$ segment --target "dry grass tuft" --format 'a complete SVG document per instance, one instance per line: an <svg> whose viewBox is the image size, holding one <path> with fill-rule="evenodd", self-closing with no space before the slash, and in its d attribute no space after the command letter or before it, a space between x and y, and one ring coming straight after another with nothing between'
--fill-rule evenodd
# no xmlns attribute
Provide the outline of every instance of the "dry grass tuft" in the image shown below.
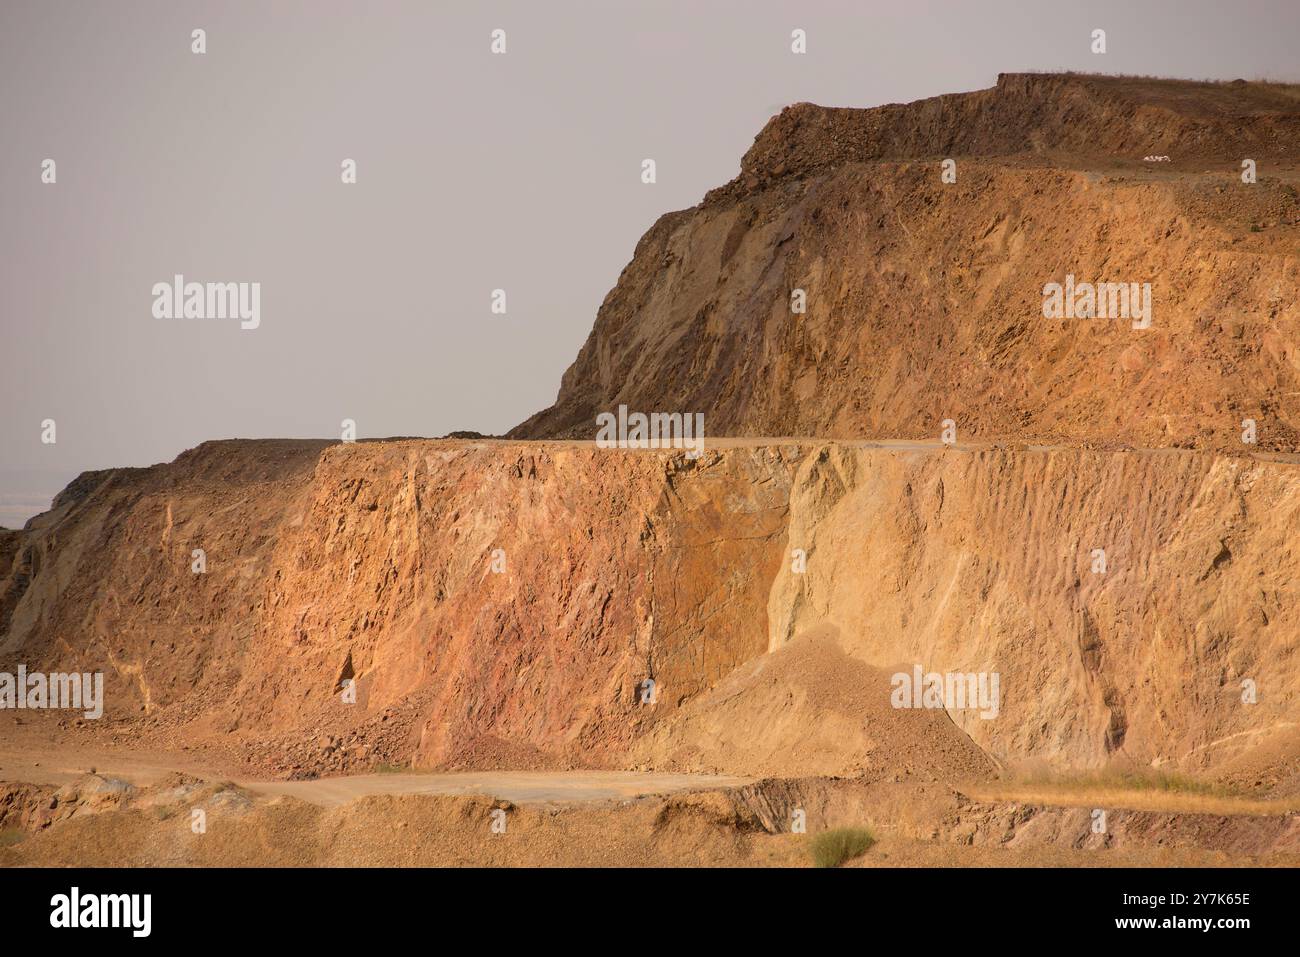
<svg viewBox="0 0 1300 957"><path fill-rule="evenodd" d="M839 828L820 833L814 837L811 843L810 850L815 866L825 868L839 867L843 863L864 853L877 842L874 835L866 828Z"/></svg>

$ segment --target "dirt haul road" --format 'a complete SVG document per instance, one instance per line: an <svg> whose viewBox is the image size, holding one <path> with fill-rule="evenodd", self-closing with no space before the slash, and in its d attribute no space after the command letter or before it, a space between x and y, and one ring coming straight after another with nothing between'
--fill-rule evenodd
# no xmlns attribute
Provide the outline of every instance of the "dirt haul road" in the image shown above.
<svg viewBox="0 0 1300 957"><path fill-rule="evenodd" d="M241 783L245 789L265 796L289 796L323 807L339 806L359 798L377 795L421 794L430 795L485 795L518 804L543 803L566 803L640 798L655 795L738 786L751 783L750 779L723 775L600 771L521 772L500 771L431 774L405 773L359 775L302 781Z"/></svg>

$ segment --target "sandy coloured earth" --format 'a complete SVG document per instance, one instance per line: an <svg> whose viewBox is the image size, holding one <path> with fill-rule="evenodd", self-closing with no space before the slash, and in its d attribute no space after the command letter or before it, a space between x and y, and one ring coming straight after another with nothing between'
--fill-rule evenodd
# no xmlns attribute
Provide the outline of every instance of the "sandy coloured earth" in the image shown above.
<svg viewBox="0 0 1300 957"><path fill-rule="evenodd" d="M384 773L288 782L228 782L218 776L175 772L138 752L46 751L10 743L0 751L0 769L11 779L53 782L47 787L11 784L0 790L8 840L0 843L0 864L85 866L290 865L808 866L811 835L834 821L872 822L877 843L852 866L1223 866L1255 863L1294 866L1297 801L1266 803L1137 789L1103 790L1096 785L988 784L959 792L934 782L752 781L733 777L635 772L528 772ZM1095 805L1109 807L1111 835L1102 839L1090 833ZM807 833L796 833L790 812L796 805L808 812ZM195 812L203 812L203 831L195 833Z"/></svg>
<svg viewBox="0 0 1300 957"><path fill-rule="evenodd" d="M856 865L1296 865L1300 854L1300 234L1300 91L1287 85L1007 74L990 90L863 110L791 106L760 131L735 180L649 229L603 306L554 403L501 438L210 441L158 466L85 472L22 530L0 530L0 672L103 673L105 713L0 710L0 864L803 865L826 829L867 826L878 839ZM704 450L598 448L595 416L619 407L704 414ZM1151 284L1151 323L1048 316L1043 290L1067 278ZM985 679L990 701L896 695L911 674ZM956 157L957 182L941 179L942 160ZM1241 179L1243 156L1257 164L1257 182Z"/></svg>

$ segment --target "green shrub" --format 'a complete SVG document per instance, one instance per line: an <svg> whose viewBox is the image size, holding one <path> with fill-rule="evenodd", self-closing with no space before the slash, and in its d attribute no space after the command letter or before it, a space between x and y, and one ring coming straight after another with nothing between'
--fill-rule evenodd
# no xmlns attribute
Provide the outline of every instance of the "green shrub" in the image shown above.
<svg viewBox="0 0 1300 957"><path fill-rule="evenodd" d="M874 835L866 828L839 828L820 833L813 838L811 845L811 853L816 867L838 867L845 862L866 852L876 841Z"/></svg>

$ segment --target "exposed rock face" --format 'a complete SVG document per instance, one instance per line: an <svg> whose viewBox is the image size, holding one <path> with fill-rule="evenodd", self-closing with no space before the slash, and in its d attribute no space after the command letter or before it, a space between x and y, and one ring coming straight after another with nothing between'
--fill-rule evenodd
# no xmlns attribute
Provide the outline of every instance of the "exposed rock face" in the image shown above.
<svg viewBox="0 0 1300 957"><path fill-rule="evenodd" d="M1041 756L1069 763L1098 763L1119 750L1141 763L1170 761L1195 767L1219 761L1252 736L1292 736L1297 670L1297 581L1289 541L1300 517L1300 475L1295 465L1168 451L1134 454L1079 451L886 452L829 446L808 455L794 480L788 537L809 553L807 573L796 576L784 565L770 593L769 622L775 646L824 621L835 624L849 650L878 667L917 662L937 671L1001 673L1002 711L990 721L967 709L952 718L977 743L998 757ZM1244 678L1278 693L1272 703L1242 704ZM1106 572L1095 572L1094 549L1105 549Z"/></svg>
<svg viewBox="0 0 1300 957"><path fill-rule="evenodd" d="M595 415L623 404L634 410L702 412L712 435L936 438L943 419L954 419L962 435L1056 442L1241 449L1242 419L1255 419L1262 448L1295 449L1300 425L1300 355L1296 347L1300 284L1300 99L1291 87L1023 75L1002 77L995 89L867 110L793 106L769 122L745 157L739 177L692 209L665 215L651 228L600 309L593 331L562 382L556 403L510 432L513 438L593 437ZM1043 318L1044 285L1076 281L1151 284L1150 329L1119 319ZM1241 182L1242 158L1256 160L1258 183ZM956 157L957 182L942 183L940 163ZM806 293L806 314L791 313L796 288ZM1168 164L1143 163L1148 154L1170 155Z"/></svg>
<svg viewBox="0 0 1300 957"><path fill-rule="evenodd" d="M598 763L632 739L640 722L688 697L766 649L766 589L780 559L785 504L797 457L792 450L754 448L692 461L681 454L613 454L585 446L420 441L323 446L319 443L211 442L169 465L124 475L109 472L93 492L34 521L22 547L42 570L22 590L0 660L57 670L107 671L108 714L157 713L210 718L226 731L266 734L403 719L398 710L417 714L401 756L425 765ZM338 689L350 670L356 679L357 705L344 704ZM192 551L205 550L207 573L192 573ZM17 590L18 563L0 585ZM656 705L640 702L652 678ZM228 471L224 482L210 481L218 467Z"/></svg>
<svg viewBox="0 0 1300 957"><path fill-rule="evenodd" d="M421 442L333 447L323 454L298 516L279 544L261 606L266 614L243 674L241 722L265 722L261 702L273 697L275 722L295 727L305 703L318 704L343 658L351 657L363 706L388 706L413 694L429 702L414 751L421 764L482 763L504 755L516 763L598 760L625 745L655 710L641 703L643 681L652 679L656 701L668 708L765 650L766 584L776 573L794 456L759 447L693 462L681 455L617 455L586 447Z"/></svg>
<svg viewBox="0 0 1300 957"><path fill-rule="evenodd" d="M329 730L330 746L301 769L354 766L338 749L345 737L381 742L420 766L642 765L774 774L884 772L904 766L937 774L976 773L997 763L1049 758L1056 767L1094 766L1116 756L1192 769L1229 767L1263 753L1264 777L1282 783L1294 766L1300 557L1289 541L1300 520L1300 466L1179 450L1140 452L969 450L832 443L724 443L693 462L680 452L603 450L572 443L403 441L344 445L262 442L209 443L165 467L101 475L95 488L34 522L21 547L38 557L0 649L0 669L106 670L107 715L173 724L182 737L215 732L252 747L267 735L312 740ZM891 709L889 675L919 664L928 670L1000 673L998 716ZM344 703L338 690L348 669L356 676L357 704ZM192 549L205 549L208 573L191 573ZM1243 680L1258 687L1258 704L1242 703ZM793 572L792 549L807 553L806 572ZM1106 572L1093 573L1095 548L1106 549ZM641 701L645 678L655 679L655 703ZM494 550L503 550L504 572L493 572Z"/></svg>

